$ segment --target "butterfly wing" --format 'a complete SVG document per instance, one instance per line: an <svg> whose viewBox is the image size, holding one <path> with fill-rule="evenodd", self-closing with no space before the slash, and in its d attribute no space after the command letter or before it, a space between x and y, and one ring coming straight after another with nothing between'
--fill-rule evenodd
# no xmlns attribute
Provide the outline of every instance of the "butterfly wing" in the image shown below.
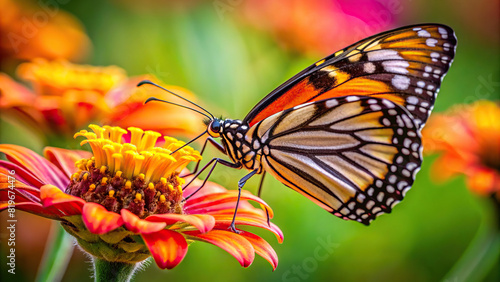
<svg viewBox="0 0 500 282"><path fill-rule="evenodd" d="M389 100L362 96L348 96L319 101L295 107L278 113L259 122L249 129L247 136L254 140L259 140L262 145L262 155L260 160L266 171L286 185L309 198L328 211L341 218L358 221L367 225L379 214L391 212L392 207L400 201L411 186L422 161L420 132L410 115L405 109Z"/></svg>
<svg viewBox="0 0 500 282"><path fill-rule="evenodd" d="M436 24L425 24L405 27L378 34L360 41L333 54L315 63L290 79L269 94L251 110L244 120L251 126L276 113L309 102L350 95L360 95L387 99L406 108L410 112L419 128L423 126L431 111L442 80L449 68L455 55L455 50L457 41L452 29L444 25Z"/></svg>

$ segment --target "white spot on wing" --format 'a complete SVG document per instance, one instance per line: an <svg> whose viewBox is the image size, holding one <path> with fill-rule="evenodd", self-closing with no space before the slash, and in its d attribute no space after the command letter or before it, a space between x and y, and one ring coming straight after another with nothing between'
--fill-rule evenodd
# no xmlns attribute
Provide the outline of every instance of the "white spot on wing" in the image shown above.
<svg viewBox="0 0 500 282"><path fill-rule="evenodd" d="M416 105L418 102L419 101L417 97L413 96L410 96L406 99L407 103Z"/></svg>
<svg viewBox="0 0 500 282"><path fill-rule="evenodd" d="M433 38L430 38L426 40L426 45L430 47L436 47L436 43L438 43L438 40L437 40Z"/></svg>
<svg viewBox="0 0 500 282"><path fill-rule="evenodd" d="M374 64L370 62L368 62L364 64L364 72L369 73L374 73L376 68Z"/></svg>
<svg viewBox="0 0 500 282"><path fill-rule="evenodd" d="M448 32L446 31L447 30L441 27L440 28L439 26L438 31L441 35L441 36L443 39L447 39L448 37Z"/></svg>
<svg viewBox="0 0 500 282"><path fill-rule="evenodd" d="M388 100L384 100L386 99L382 100L382 102L385 106L386 104L386 107L390 108L394 108L395 107L393 103Z"/></svg>
<svg viewBox="0 0 500 282"><path fill-rule="evenodd" d="M437 62L437 60L440 56L439 53L435 52L432 52L430 55L431 58L433 62Z"/></svg>
<svg viewBox="0 0 500 282"><path fill-rule="evenodd" d="M394 87L400 90L407 90L410 84L410 78L407 77L402 75L395 75L393 79L392 78L392 83Z"/></svg>
<svg viewBox="0 0 500 282"><path fill-rule="evenodd" d="M417 32L418 36L423 37L431 37L431 35L428 31L424 30L420 30Z"/></svg>
<svg viewBox="0 0 500 282"><path fill-rule="evenodd" d="M369 61L376 61L395 60L400 60L403 58L399 56L397 51L393 50L387 50L382 49L380 50L379 50L367 52L367 56Z"/></svg>
<svg viewBox="0 0 500 282"><path fill-rule="evenodd" d="M339 104L337 100L335 99L329 99L331 100L327 100L325 103L326 107L329 108L337 106Z"/></svg>
<svg viewBox="0 0 500 282"><path fill-rule="evenodd" d="M409 72L407 69L408 66L409 68L409 64L407 61L401 60L394 60L390 61L386 61L382 62L382 64L384 68L387 72L397 73L404 74L408 74Z"/></svg>

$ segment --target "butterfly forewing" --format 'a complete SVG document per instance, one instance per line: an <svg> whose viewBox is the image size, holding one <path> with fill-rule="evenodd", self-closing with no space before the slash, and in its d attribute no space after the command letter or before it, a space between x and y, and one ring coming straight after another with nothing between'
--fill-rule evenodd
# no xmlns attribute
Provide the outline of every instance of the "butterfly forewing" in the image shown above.
<svg viewBox="0 0 500 282"><path fill-rule="evenodd" d="M361 95L387 99L406 108L419 129L423 126L431 111L442 80L450 66L455 54L456 40L453 30L445 25L433 24L426 24L406 27L386 32L370 37L341 50L307 68L289 80L272 92L253 108L244 120L251 126L276 113L306 103L336 97L352 95Z"/></svg>
<svg viewBox="0 0 500 282"><path fill-rule="evenodd" d="M406 110L389 100L362 96L348 96L319 101L295 107L270 116L251 127L247 134L248 138L259 140L263 147L261 162L264 168L284 184L303 194L330 212L344 219L356 220L368 225L378 214L390 212L392 207L401 200L410 187L421 164L421 142L418 128Z"/></svg>

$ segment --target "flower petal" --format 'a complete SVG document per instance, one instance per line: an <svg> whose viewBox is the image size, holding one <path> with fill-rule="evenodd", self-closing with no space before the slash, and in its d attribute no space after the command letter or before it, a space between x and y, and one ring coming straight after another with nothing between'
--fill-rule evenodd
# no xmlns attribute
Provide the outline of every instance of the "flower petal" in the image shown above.
<svg viewBox="0 0 500 282"><path fill-rule="evenodd" d="M213 230L209 232L204 234L197 231L186 231L182 233L189 236L189 239L207 242L217 246L223 249L237 259L240 264L244 267L250 266L254 259L255 255L255 251L251 243L244 237L232 232L223 230Z"/></svg>
<svg viewBox="0 0 500 282"><path fill-rule="evenodd" d="M0 151L6 154L8 159L14 163L22 166L42 180L46 184L51 184L61 188L66 187L69 183L69 178L58 168L56 166L29 149L20 146L7 144L0 144Z"/></svg>
<svg viewBox="0 0 500 282"><path fill-rule="evenodd" d="M82 213L82 208L86 202L82 199L65 193L55 186L49 184L41 187L40 190L40 196L41 204L45 207L53 207L58 209L64 212L68 215L74 215Z"/></svg>
<svg viewBox="0 0 500 282"><path fill-rule="evenodd" d="M489 168L483 167L478 167L476 168L470 168L467 172L468 179L467 180L467 185L474 191L480 195L486 196L499 191L500 187L500 175L494 170Z"/></svg>
<svg viewBox="0 0 500 282"><path fill-rule="evenodd" d="M260 217L255 217L249 214L241 213L238 210L238 214L235 221L235 225L242 225L253 226L269 230L275 234L277 238L279 243L282 243L284 238L283 234L279 227L272 223L271 222L268 226L267 219ZM233 218L233 213L229 214L215 214L213 215L216 221L215 228L220 229L225 229L229 228Z"/></svg>
<svg viewBox="0 0 500 282"><path fill-rule="evenodd" d="M141 234L156 263L161 269L171 269L178 265L182 261L185 256L187 252L188 247L187 243L185 239L182 235L177 232L165 229L160 231L152 233L146 234Z"/></svg>
<svg viewBox="0 0 500 282"><path fill-rule="evenodd" d="M233 202L236 203L238 196L238 191L234 190L231 190L226 192L220 193L215 193L202 196L194 199L192 198L186 201L185 209L191 213L196 213L192 210L206 208L211 208L217 205ZM249 192L245 190L242 190L241 196L240 200L251 200L256 202L264 206L269 212L269 217L272 218L274 214L272 210L268 204L258 197L253 195Z"/></svg>
<svg viewBox="0 0 500 282"><path fill-rule="evenodd" d="M0 108L6 108L20 106L25 106L30 104L29 102L35 98L35 94L34 94L29 90L21 84L12 79L11 77L3 73L0 73L0 90L2 99L0 101Z"/></svg>
<svg viewBox="0 0 500 282"><path fill-rule="evenodd" d="M42 206L42 205L38 203L27 202L23 202L21 203L15 204L15 206L16 210L20 210L34 214L38 216L40 216L55 220L62 220L62 217L67 216L64 213L54 208L46 208ZM7 203L0 203L0 211L2 211L12 206Z"/></svg>
<svg viewBox="0 0 500 282"><path fill-rule="evenodd" d="M159 222L163 222L169 225L173 224L177 222L185 222L190 224L198 229L201 233L205 233L209 231L213 228L215 224L215 220L212 216L208 215L192 215L170 214L156 214L150 216L145 219L148 221Z"/></svg>
<svg viewBox="0 0 500 282"><path fill-rule="evenodd" d="M38 188L44 185L44 183L37 177L30 172L26 170L22 167L16 164L6 161L0 160L0 172L7 174L9 174L11 170L12 171L16 172L14 176L17 180L30 185Z"/></svg>
<svg viewBox="0 0 500 282"><path fill-rule="evenodd" d="M13 183L8 172L6 173L1 167L0 172L0 211L11 207L45 217L58 220L65 216L79 213L73 209L67 209L61 210L54 206L46 208L42 206L40 198L40 190L17 180ZM14 203L9 203L9 200L13 200ZM14 177L19 177L16 173Z"/></svg>
<svg viewBox="0 0 500 282"><path fill-rule="evenodd" d="M187 187L183 188L183 194L185 198L189 197L193 200L195 199L209 194L225 192L228 191L224 187L218 184L213 182L207 181L204 187L195 194L191 196L191 194L195 192L202 184L204 180L196 179ZM194 175L189 175L191 176L183 177L188 184L191 181ZM180 173L181 176L191 173L187 170L185 170Z"/></svg>
<svg viewBox="0 0 500 282"><path fill-rule="evenodd" d="M52 147L46 147L44 150L44 154L45 158L58 167L61 171L65 173L69 179L73 173L77 171L77 169L75 166L75 162L81 159L85 158L89 158L93 155L89 152L80 150L71 150L63 149Z"/></svg>
<svg viewBox="0 0 500 282"><path fill-rule="evenodd" d="M121 215L124 221L126 228L130 231L136 233L145 234L157 232L165 228L167 224L163 222L151 222L141 219L136 215L126 209L121 209Z"/></svg>
<svg viewBox="0 0 500 282"><path fill-rule="evenodd" d="M104 234L109 232L123 225L124 221L120 215L116 213L108 211L101 205L96 203L86 203L83 207L82 217L83 221L86 226L88 230L94 234Z"/></svg>
<svg viewBox="0 0 500 282"><path fill-rule="evenodd" d="M152 103L144 104L144 97L149 97L153 96L162 99L167 99L171 102L185 105L186 102L177 97L173 97L166 92L155 87L146 85L141 87L135 87L142 80L147 79L157 83L193 101L195 100L194 95L186 89L172 85L164 85L154 77L148 76L133 77L126 82L106 93L105 98L107 102L112 108L112 112L107 117L106 123L124 128L131 126L138 127L145 130L154 130L166 135L176 135L193 136L203 130L199 115L193 112L183 110L178 107L163 103Z"/></svg>
<svg viewBox="0 0 500 282"><path fill-rule="evenodd" d="M244 231L242 231L239 235L244 237L251 243L254 248L256 253L265 259L272 265L273 269L273 271L275 270L278 264L278 257L275 251L268 242L263 239L260 237L252 233Z"/></svg>
<svg viewBox="0 0 500 282"><path fill-rule="evenodd" d="M15 202L21 202L19 197L24 197L26 201L40 203L40 193L39 189L28 184L22 182L18 180L17 175L12 175L4 171L0 167L0 192L2 196L0 196L0 201L5 201L6 203L9 199L8 194L14 194Z"/></svg>

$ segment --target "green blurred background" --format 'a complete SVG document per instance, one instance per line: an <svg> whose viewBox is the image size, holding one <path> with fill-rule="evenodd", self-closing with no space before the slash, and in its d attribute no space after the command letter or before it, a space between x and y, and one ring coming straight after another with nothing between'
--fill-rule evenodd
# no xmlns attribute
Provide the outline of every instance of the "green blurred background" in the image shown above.
<svg viewBox="0 0 500 282"><path fill-rule="evenodd" d="M198 1L122 1L60 1L60 8L73 14L82 22L93 44L90 56L82 62L94 65L116 65L125 69L130 76L151 73L169 84L182 86L194 92L205 107L215 114L241 119L257 102L278 85L316 60L372 33L409 24L429 22L445 23L455 29L459 41L456 59L444 81L435 108L435 112L444 111L454 104L470 103L481 98L496 100L500 99L499 56L499 4L496 0L460 1L405 0L354 1L349 5L342 1L302 1L308 5L296 5L296 1L281 1L272 9L262 3L269 1L234 0ZM162 271L152 264L136 276L137 281L437 281L462 281L462 272L473 268L473 280L500 281L500 269L497 259L488 260L491 265L468 260L450 272L472 242L484 235L495 222L494 208L488 199L481 198L468 191L461 177L439 185L430 180L430 166L434 157L426 157L413 188L391 214L382 216L367 227L357 223L340 220L270 177L266 179L262 197L275 211L274 222L284 231L284 244L278 244L273 235L263 231L257 231L272 244L279 256L279 266L275 272L264 259L257 257L248 269L242 268L236 260L221 249L208 244L196 243L191 246L184 261L172 271ZM30 227L20 225L22 234L18 240L19 254L16 281L30 281L34 279L48 231L49 221L37 217ZM324 4L330 2L343 7L328 19L328 23L338 21L331 29L322 29L334 39L337 32L341 40L316 41L301 35L322 24L326 11L319 17L311 15L315 10L302 7ZM75 251L63 281L91 281L89 260L79 251ZM218 166L211 179L230 189L234 189L238 179L246 173ZM2 142L22 139L28 133L16 128L9 128L9 137L2 137ZM287 18L289 13L289 20L293 21L303 15L307 24L295 29L293 23L277 24L274 18ZM256 193L258 178L247 183L246 189ZM40 150L40 144L27 141L18 143ZM350 25L351 21L341 18L342 14L349 19L358 19L356 28ZM209 151L206 156L220 156L214 151ZM473 245L471 252L481 250ZM297 38L289 39L296 32Z"/></svg>

